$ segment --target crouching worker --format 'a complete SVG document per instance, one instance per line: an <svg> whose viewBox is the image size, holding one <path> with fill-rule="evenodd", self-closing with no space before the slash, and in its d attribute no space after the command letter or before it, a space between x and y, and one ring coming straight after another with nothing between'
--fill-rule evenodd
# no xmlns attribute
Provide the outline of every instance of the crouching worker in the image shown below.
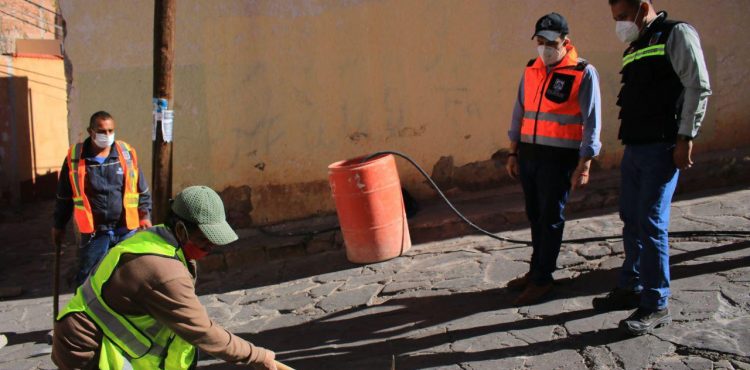
<svg viewBox="0 0 750 370"><path fill-rule="evenodd" d="M230 363L246 364L257 369L276 369L273 352L254 345L230 333L212 321L196 295L194 283L195 270L190 260L201 259L213 248L231 243L239 238L225 220L224 205L215 191L203 186L193 186L186 189L175 197L166 223L138 233L112 248L59 315L54 326L52 361L62 369L191 369L196 366L198 349Z"/></svg>

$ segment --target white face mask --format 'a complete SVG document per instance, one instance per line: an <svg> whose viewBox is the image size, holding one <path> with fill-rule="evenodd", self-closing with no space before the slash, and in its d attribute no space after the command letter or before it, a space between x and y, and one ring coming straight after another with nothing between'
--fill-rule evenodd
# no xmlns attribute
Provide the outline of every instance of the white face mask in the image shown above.
<svg viewBox="0 0 750 370"><path fill-rule="evenodd" d="M615 29L617 36L620 41L624 43L630 43L637 40L640 34L640 30L636 23L632 21L617 21ZM635 18L636 20L640 14L640 6Z"/></svg>
<svg viewBox="0 0 750 370"><path fill-rule="evenodd" d="M558 63L564 55L564 49L559 49L543 45L539 45L537 48L538 53L544 64L548 66Z"/></svg>
<svg viewBox="0 0 750 370"><path fill-rule="evenodd" d="M105 148L109 147L113 144L115 139L115 135L114 133L110 135L98 133L97 132L94 136L93 141L96 146L100 148Z"/></svg>

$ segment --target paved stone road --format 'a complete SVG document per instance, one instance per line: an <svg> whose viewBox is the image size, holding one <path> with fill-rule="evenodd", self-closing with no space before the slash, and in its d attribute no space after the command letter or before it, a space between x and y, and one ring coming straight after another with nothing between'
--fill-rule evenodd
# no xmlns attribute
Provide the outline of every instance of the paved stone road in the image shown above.
<svg viewBox="0 0 750 370"><path fill-rule="evenodd" d="M591 299L610 290L622 260L622 243L616 240L578 245L565 245L559 259L560 270L556 273L557 289L547 302L528 307L511 307L514 294L504 288L507 281L527 271L531 248L500 243L485 237L471 236L415 246L406 256L378 264L357 267L346 262L341 251L229 273L215 273L199 277L201 297L211 316L224 326L257 344L275 349L281 359L298 369L391 369L395 362L395 369L559 369L657 368L662 369L750 369L750 240L714 237L672 240L673 297L670 304L675 323L652 334L631 339L618 331L617 322L629 314L624 311L602 314L592 310ZM0 350L0 369L44 369L53 367L45 352L44 335L51 326L51 298L43 297L0 301L0 332L7 335L8 344ZM728 193L683 200L673 204L672 230L750 230L750 190L737 190ZM569 221L565 237L583 237L618 234L622 225L613 209ZM234 367L206 358L200 362L203 369L219 369ZM528 230L518 230L508 235L528 239Z"/></svg>

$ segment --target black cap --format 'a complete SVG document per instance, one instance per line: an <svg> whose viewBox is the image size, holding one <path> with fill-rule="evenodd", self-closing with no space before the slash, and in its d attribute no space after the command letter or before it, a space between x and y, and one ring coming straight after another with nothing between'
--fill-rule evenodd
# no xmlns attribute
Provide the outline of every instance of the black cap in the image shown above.
<svg viewBox="0 0 750 370"><path fill-rule="evenodd" d="M568 25L566 19L560 14L553 12L541 17L536 23L534 35L532 37L540 36L548 40L552 41L559 37L561 38L569 33Z"/></svg>

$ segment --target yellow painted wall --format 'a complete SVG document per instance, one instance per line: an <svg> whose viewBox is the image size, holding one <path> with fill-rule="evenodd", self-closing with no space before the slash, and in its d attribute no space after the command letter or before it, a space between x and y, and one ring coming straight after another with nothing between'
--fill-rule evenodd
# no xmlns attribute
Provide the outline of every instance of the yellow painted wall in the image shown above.
<svg viewBox="0 0 750 370"><path fill-rule="evenodd" d="M12 60L15 76L28 76L30 120L32 126L33 166L35 176L43 175L52 172L59 172L66 152L69 146L67 124L67 100L66 91L67 87L62 59L22 58L9 58L4 61Z"/></svg>
<svg viewBox="0 0 750 370"><path fill-rule="evenodd" d="M33 193L54 191L54 184L69 145L68 138L66 80L62 59L54 59L0 56L0 79L5 80L3 86L14 86L2 92L4 106L0 121L0 171L4 178L0 179L0 187L9 193L8 199L17 203L21 198L31 199ZM37 194L48 197L52 194Z"/></svg>
<svg viewBox="0 0 750 370"><path fill-rule="evenodd" d="M609 6L605 0L516 1L396 0L303 0L229 1L178 0L177 8L175 84L175 191L192 184L207 184L220 191L229 186L251 186L254 223L263 223L306 216L333 210L326 185L328 163L383 149L397 149L408 153L429 170L443 156L452 156L456 166L488 160L494 152L507 146L507 130L519 79L527 60L536 56L535 43L530 39L535 21L546 12L557 11L568 17L573 43L599 69L604 106L603 151L599 161L603 167L616 167L622 149L615 137L618 125L614 102L619 86L619 68L623 45L616 39ZM89 114L104 108L118 119L118 138L134 143L142 159L151 157L151 118L153 1L61 0L61 6L69 30L64 44L73 70L69 120L71 141L82 137ZM750 9L746 0L661 0L656 5L695 25L702 37L714 92L702 137L695 143L699 151L737 147L750 143L748 114L741 104L750 98L746 66L750 50L732 42L744 29L744 16ZM430 195L416 171L401 165L402 181L419 196ZM142 161L144 169L150 174L149 161Z"/></svg>

